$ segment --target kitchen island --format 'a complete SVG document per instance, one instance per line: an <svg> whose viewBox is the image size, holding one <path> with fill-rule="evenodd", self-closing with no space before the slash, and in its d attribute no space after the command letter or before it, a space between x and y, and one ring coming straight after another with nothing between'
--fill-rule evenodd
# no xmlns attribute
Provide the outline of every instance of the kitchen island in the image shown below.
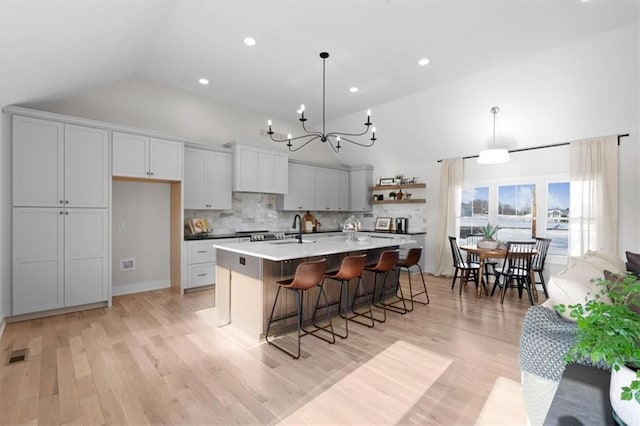
<svg viewBox="0 0 640 426"><path fill-rule="evenodd" d="M257 341L263 338L277 288L277 281L292 277L299 263L320 258L327 258L327 270L337 269L344 256L367 253L367 263L375 263L383 250L416 243L409 236L391 235L384 238L375 238L360 234L365 240L348 241L346 237L322 238L315 239L307 234L301 244L294 238L271 241L223 243L212 243L217 250L216 279L215 295L216 301L216 310L220 321L244 333ZM295 312L295 300L288 293L276 311L276 315ZM305 298L305 318L309 318L317 292L312 292ZM339 286L331 286L328 290L329 301L337 301L339 294Z"/></svg>

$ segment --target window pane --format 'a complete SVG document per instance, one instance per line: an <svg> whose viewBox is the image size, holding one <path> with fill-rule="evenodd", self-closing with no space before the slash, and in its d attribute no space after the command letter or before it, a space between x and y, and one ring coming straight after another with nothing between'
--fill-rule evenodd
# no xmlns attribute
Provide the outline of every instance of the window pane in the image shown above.
<svg viewBox="0 0 640 426"><path fill-rule="evenodd" d="M498 239L505 241L530 240L532 235L532 216L534 197L535 185L531 184L524 185L506 185L498 187L498 224L501 228L498 232Z"/></svg>
<svg viewBox="0 0 640 426"><path fill-rule="evenodd" d="M552 240L549 250L549 254L564 255L568 255L568 239L569 217L569 182L560 182L558 183L549 183L547 190L547 217L546 236Z"/></svg>
<svg viewBox="0 0 640 426"><path fill-rule="evenodd" d="M489 205L489 187L483 187L465 188L462 192L461 214L460 227L460 238L465 239L467 236L479 233L479 228L488 223Z"/></svg>

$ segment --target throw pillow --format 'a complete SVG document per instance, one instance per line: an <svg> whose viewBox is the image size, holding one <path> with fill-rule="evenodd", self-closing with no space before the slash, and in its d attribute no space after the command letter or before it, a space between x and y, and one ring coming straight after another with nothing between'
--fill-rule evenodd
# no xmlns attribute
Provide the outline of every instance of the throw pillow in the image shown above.
<svg viewBox="0 0 640 426"><path fill-rule="evenodd" d="M553 300L555 304L563 304L566 306L583 303L583 305L586 301L595 299L595 295L600 291L600 287L595 283L588 280L586 281L563 277L553 276L549 281L547 287L549 298ZM571 321L576 321L571 317L568 309L563 313L559 314L564 318ZM605 303L611 303L607 298L599 298Z"/></svg>
<svg viewBox="0 0 640 426"><path fill-rule="evenodd" d="M629 251L627 251L625 252L627 260L627 261L632 264L638 265L640 268L640 253L633 253Z"/></svg>
<svg viewBox="0 0 640 426"><path fill-rule="evenodd" d="M606 280L611 282L614 287L617 282L623 279L625 275L612 273L611 271L605 270L604 273L604 277ZM636 313L640 314L640 293L631 298L629 305L630 309Z"/></svg>
<svg viewBox="0 0 640 426"><path fill-rule="evenodd" d="M637 276L640 276L640 264L636 264L629 262L627 262L626 265L626 270L631 273Z"/></svg>
<svg viewBox="0 0 640 426"><path fill-rule="evenodd" d="M623 273L625 269L624 262L614 253L608 250L598 250L596 251L588 250L583 257L584 258L594 256L599 257L605 260L610 263L613 267L612 271L615 272Z"/></svg>
<svg viewBox="0 0 640 426"><path fill-rule="evenodd" d="M568 268L555 276L566 279L571 279L579 282L588 283L594 278L603 278L603 269L600 268L583 259L574 259Z"/></svg>

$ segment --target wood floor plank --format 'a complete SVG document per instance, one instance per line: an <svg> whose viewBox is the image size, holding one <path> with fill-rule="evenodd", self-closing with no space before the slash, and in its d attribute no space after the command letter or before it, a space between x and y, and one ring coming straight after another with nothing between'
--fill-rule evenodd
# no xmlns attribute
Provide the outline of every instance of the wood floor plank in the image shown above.
<svg viewBox="0 0 640 426"><path fill-rule="evenodd" d="M278 424L314 402L331 416L331 422L473 425L498 377L519 381L517 356L522 318L530 304L511 292L501 306L498 298L476 298L473 286L463 289L462 297L450 289L450 280L426 276L431 303L405 315L388 314L388 321L371 328L349 323L350 336L331 345L309 336L302 339L302 359L295 360L266 344L256 344L240 338L231 328L216 327L213 289L181 295L170 289L115 297L111 307L7 324L0 342L2 359L19 346L28 347L31 353L26 363L0 367L0 424L110 424ZM358 385L347 384L341 398L348 405L362 408L360 418L336 409L335 402L322 402L323 395L359 371L366 372ZM413 391L442 366L442 361L424 362L424 351L452 361L450 365L424 390ZM418 349L388 353L393 346ZM380 395L380 382L394 390ZM328 420L309 411L306 418ZM378 356L378 368L366 369Z"/></svg>

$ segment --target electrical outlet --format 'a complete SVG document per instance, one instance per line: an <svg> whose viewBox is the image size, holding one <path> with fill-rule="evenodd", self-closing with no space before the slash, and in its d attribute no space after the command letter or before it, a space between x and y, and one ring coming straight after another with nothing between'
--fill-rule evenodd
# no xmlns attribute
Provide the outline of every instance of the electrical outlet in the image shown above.
<svg viewBox="0 0 640 426"><path fill-rule="evenodd" d="M125 222L122 220L121 219L118 223L118 226L119 230L124 230L125 228Z"/></svg>
<svg viewBox="0 0 640 426"><path fill-rule="evenodd" d="M122 271L129 270L135 270L135 259L121 259L120 261L121 269Z"/></svg>

